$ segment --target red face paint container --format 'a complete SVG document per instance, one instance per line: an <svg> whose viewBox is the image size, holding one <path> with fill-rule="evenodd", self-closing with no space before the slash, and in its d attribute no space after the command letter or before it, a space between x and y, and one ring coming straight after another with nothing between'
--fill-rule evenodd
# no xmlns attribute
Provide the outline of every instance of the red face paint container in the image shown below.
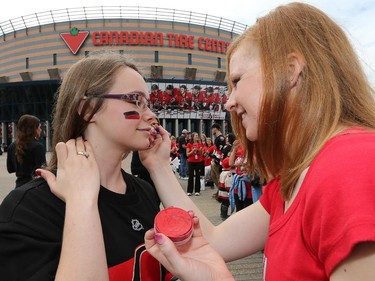
<svg viewBox="0 0 375 281"><path fill-rule="evenodd" d="M177 245L181 245L189 241L192 236L193 228L193 222L191 217L188 212L180 208L174 207L169 207L162 210L156 215L154 222L154 228L156 233L162 233L167 236Z"/></svg>

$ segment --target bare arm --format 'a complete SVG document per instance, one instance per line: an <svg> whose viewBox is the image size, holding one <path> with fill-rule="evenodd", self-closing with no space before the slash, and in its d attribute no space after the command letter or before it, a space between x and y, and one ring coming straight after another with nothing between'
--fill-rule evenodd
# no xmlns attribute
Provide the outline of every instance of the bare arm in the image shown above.
<svg viewBox="0 0 375 281"><path fill-rule="evenodd" d="M58 168L57 177L45 170L38 170L43 178L48 182L52 192L66 203L65 220L63 234L63 240L60 258L55 280L76 280L82 281L89 280L108 281L109 279L101 223L98 208L98 198L100 183L100 178L98 168L90 145L86 143L86 150L91 155L87 158L82 155L77 155L77 151L85 151L82 138L78 138L75 145L75 140L71 140L66 143L61 143L57 144L56 148L58 160Z"/></svg>
<svg viewBox="0 0 375 281"><path fill-rule="evenodd" d="M213 233L207 238L215 250L217 250L226 262L231 261L245 257L255 253L263 249L268 236L269 222L269 215L259 201L232 215L222 223L215 227ZM235 239L228 239L228 237L235 237Z"/></svg>
<svg viewBox="0 0 375 281"><path fill-rule="evenodd" d="M200 224L203 234L213 247L216 250L221 254L226 261L233 260L256 252L262 249L268 234L269 216L260 203L257 203L237 213L215 228L212 224L184 192L177 180L170 167L168 158L170 144L165 142L169 140L167 132L161 128L160 131L161 135L156 145L145 154L142 153L141 159L144 165L148 168L151 177L157 189L159 196L165 207L172 206L176 206L188 210L193 210L195 214L199 217ZM228 239L228 237L236 237L236 242L232 239ZM241 231L237 231L240 225Z"/></svg>
<svg viewBox="0 0 375 281"><path fill-rule="evenodd" d="M341 262L338 266L333 272L330 277L330 281L347 281L356 280L367 281L374 280L375 272L375 242L364 242L355 246L348 258Z"/></svg>

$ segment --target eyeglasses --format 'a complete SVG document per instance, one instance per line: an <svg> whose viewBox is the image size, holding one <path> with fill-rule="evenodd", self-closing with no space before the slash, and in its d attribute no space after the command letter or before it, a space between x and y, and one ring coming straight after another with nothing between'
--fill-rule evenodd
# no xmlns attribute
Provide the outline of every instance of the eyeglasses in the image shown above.
<svg viewBox="0 0 375 281"><path fill-rule="evenodd" d="M149 108L149 100L146 99L143 92L134 91L129 93L123 94L106 94L94 96L91 96L95 98L112 99L117 99L122 100L128 103L130 103L136 105L139 109L144 110L148 108Z"/></svg>

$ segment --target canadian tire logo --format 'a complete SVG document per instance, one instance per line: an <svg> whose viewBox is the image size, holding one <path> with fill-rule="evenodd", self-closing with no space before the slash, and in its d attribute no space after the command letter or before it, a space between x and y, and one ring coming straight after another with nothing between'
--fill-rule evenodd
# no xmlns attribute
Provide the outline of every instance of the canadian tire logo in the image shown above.
<svg viewBox="0 0 375 281"><path fill-rule="evenodd" d="M65 43L73 54L76 55L79 50L87 38L89 34L89 31L80 31L75 27L73 27L70 31L69 33L60 33L60 36Z"/></svg>

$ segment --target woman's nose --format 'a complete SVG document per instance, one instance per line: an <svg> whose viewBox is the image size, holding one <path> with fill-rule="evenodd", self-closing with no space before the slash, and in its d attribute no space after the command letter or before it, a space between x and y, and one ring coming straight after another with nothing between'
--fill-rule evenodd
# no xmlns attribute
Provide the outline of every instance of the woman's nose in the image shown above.
<svg viewBox="0 0 375 281"><path fill-rule="evenodd" d="M145 117L147 121L151 121L151 120L156 118L156 115L148 106L146 110L145 110L143 114Z"/></svg>
<svg viewBox="0 0 375 281"><path fill-rule="evenodd" d="M226 104L225 105L225 109L228 111L234 111L236 107L236 103L235 101L234 94L232 94L228 97L230 98L228 99Z"/></svg>

